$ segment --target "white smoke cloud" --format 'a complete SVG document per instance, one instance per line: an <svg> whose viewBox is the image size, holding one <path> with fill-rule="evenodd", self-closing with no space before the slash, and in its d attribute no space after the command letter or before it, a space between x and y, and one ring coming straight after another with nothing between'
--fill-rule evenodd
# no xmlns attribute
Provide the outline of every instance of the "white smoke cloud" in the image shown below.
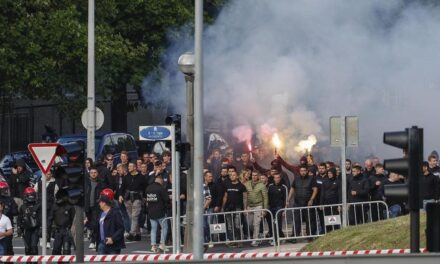
<svg viewBox="0 0 440 264"><path fill-rule="evenodd" d="M256 128L266 124L277 129L286 142L288 155L295 157L293 147L311 134L316 134L320 146L328 146L329 117L335 115L359 115L360 133L360 148L349 149L349 156L360 159L364 158L366 154L373 153L382 158L401 153L382 143L383 132L398 130L414 125L425 128L425 154L439 147L440 124L437 120L440 94L440 9L397 0L378 0L360 1L338 0L328 1L306 0L235 0L223 9L216 22L205 30L204 55L205 114L222 116L235 126L246 125ZM184 83L182 74L174 74L172 83L177 85L171 89L183 92ZM177 56L175 45L168 53L176 56L167 56L169 67L177 68ZM178 45L178 51L191 50L192 46ZM185 105L181 103L184 92L176 108L184 112ZM329 152L329 155L337 153L337 149Z"/></svg>

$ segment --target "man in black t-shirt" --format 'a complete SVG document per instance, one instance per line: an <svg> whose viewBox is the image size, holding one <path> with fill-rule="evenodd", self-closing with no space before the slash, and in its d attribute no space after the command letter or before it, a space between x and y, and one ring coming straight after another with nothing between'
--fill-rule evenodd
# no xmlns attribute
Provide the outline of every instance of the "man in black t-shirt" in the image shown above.
<svg viewBox="0 0 440 264"><path fill-rule="evenodd" d="M159 253L159 249L165 252L166 251L165 242L168 230L168 224L164 220L167 215L167 207L169 202L169 198L167 190L164 185L163 178L161 174L155 175L155 181L147 187L146 192L146 198L148 214L150 218L151 226L151 232L150 237L152 246L151 251L155 253ZM156 238L157 232L159 226L161 227L160 246L158 247L156 242Z"/></svg>
<svg viewBox="0 0 440 264"><path fill-rule="evenodd" d="M238 179L238 175L236 171L232 171L230 174L230 182L225 182L225 193L223 199L222 208L224 212L229 212L240 211L247 207L247 195L246 188ZM239 240L243 239L243 235L241 231L241 213L226 213L227 236L229 240ZM230 244L228 246L234 246L236 245Z"/></svg>
<svg viewBox="0 0 440 264"><path fill-rule="evenodd" d="M318 192L318 187L316 181L316 179L308 174L308 169L305 165L301 165L299 171L301 177L295 177L290 189L288 197L289 202L294 195L294 207L308 207L313 206ZM316 212L315 208L309 209L305 208L303 209L295 209L294 214L294 224L292 228L294 236L310 236L316 234ZM302 234L302 221L306 221L306 226L307 234Z"/></svg>

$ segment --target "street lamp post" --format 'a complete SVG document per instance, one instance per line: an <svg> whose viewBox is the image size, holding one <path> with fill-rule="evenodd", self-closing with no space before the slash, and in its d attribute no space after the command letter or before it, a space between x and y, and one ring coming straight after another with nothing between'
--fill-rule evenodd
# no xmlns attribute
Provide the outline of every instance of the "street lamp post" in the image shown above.
<svg viewBox="0 0 440 264"><path fill-rule="evenodd" d="M193 194L194 186L194 173L193 167L194 161L193 157L194 149L194 96L193 92L194 86L194 54L190 52L186 52L179 57L178 62L179 68L181 72L185 74L186 90L187 118L187 140L190 145L191 161L191 165L187 172L187 195L186 218L185 239L184 243L185 247L185 252L189 253L193 252L193 238L191 240L194 221L193 215L194 209L194 198Z"/></svg>

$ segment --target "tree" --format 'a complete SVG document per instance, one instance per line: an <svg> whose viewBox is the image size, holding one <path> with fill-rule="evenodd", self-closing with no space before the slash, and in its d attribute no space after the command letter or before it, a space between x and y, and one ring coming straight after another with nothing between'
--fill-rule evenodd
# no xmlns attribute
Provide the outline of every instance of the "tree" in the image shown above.
<svg viewBox="0 0 440 264"><path fill-rule="evenodd" d="M87 70L87 26L88 2L84 0L80 1L56 0L2 0L0 4L0 76L0 99L8 101L19 98L51 100L56 103L61 112L72 119L78 119L86 104ZM95 23L96 93L103 98L110 98L112 105L112 131L127 131L126 113L130 110L134 110L133 106L127 105L126 89L129 85L138 90L144 77L159 66L161 56L167 45L167 34L169 29L193 22L194 1L190 0L129 0L96 0ZM211 21L225 1L221 0L206 1L207 19Z"/></svg>

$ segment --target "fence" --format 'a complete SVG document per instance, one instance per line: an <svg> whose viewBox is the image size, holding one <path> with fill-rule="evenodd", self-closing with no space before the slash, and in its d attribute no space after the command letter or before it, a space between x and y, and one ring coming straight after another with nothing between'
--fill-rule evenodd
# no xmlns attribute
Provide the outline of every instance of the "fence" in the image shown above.
<svg viewBox="0 0 440 264"><path fill-rule="evenodd" d="M275 216L275 221L276 237L279 238L277 244L278 248L282 240L294 240L291 242L296 242L296 239L312 239L324 235L328 232L341 228L342 220L342 204L327 205L304 207L284 208L279 210ZM347 204L348 211L347 212L348 225L356 225L390 218L389 217L388 207L384 201L369 201L371 202L351 203Z"/></svg>
<svg viewBox="0 0 440 264"><path fill-rule="evenodd" d="M205 246L220 244L225 244L231 247L241 247L245 243L251 242L253 246L256 246L263 242L268 242L271 246L276 246L275 237L273 215L268 209L255 209L253 210L234 211L228 212L210 213L204 214L204 230ZM172 217L167 217L162 221L171 225ZM185 216L182 216L182 220L181 223L185 223Z"/></svg>

